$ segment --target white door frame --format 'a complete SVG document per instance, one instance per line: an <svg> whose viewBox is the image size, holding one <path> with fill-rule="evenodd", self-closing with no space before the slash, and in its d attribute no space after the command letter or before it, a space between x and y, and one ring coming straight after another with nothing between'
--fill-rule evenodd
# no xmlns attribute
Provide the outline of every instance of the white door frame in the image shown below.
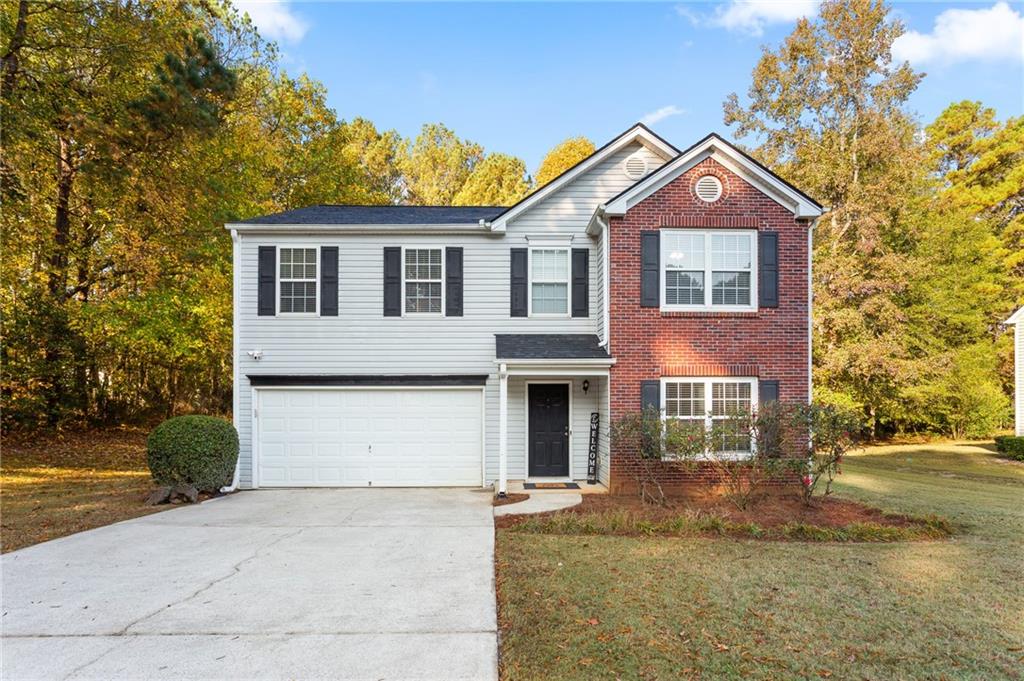
<svg viewBox="0 0 1024 681"><path fill-rule="evenodd" d="M480 454L481 460L480 473L480 486L485 487L485 476L486 454L485 449L486 417L486 385L480 386L377 386L325 386L292 385L288 386L272 386L250 387L252 395L250 447L251 451L251 489L259 489L259 457L258 453L259 433L259 411L261 407L260 396L263 390L381 390L396 391L411 390L464 390L479 391L481 399Z"/></svg>
<svg viewBox="0 0 1024 681"><path fill-rule="evenodd" d="M524 459L525 463L524 480L528 482L573 482L574 471L573 462L574 457L573 440L573 399L574 383L573 379L545 380L534 380L526 379L524 390L524 417L525 429L524 433L525 451ZM530 384L562 384L568 386L568 459L569 467L568 476L564 478L558 477L530 477L529 472L529 452L530 448L529 427L529 388Z"/></svg>

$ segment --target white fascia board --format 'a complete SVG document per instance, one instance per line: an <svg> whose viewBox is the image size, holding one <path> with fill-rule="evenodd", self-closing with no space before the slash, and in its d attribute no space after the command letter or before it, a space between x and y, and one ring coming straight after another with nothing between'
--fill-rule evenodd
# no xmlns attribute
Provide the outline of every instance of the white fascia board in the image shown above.
<svg viewBox="0 0 1024 681"><path fill-rule="evenodd" d="M611 142L603 147L569 171L527 197L490 223L494 231L505 231L507 223L530 208L558 191L609 157L635 141L639 142L667 160L674 158L677 152L641 126L635 126Z"/></svg>
<svg viewBox="0 0 1024 681"><path fill-rule="evenodd" d="M1006 320L1002 324L1007 325L1024 324L1024 307L1021 307L1012 315Z"/></svg>
<svg viewBox="0 0 1024 681"><path fill-rule="evenodd" d="M653 194L705 159L711 157L791 212L798 218L816 218L822 214L822 210L769 172L751 162L718 136L711 136L703 143L691 149L617 197L606 206L606 214L619 216Z"/></svg>
<svg viewBox="0 0 1024 681"><path fill-rule="evenodd" d="M564 366L577 368L583 366L608 367L616 363L615 358L575 358L571 359L563 358L562 359L554 358L511 359L496 359L494 364L505 365L511 368L517 366L534 366L557 367Z"/></svg>
<svg viewBox="0 0 1024 681"><path fill-rule="evenodd" d="M263 224L225 223L225 229L248 233L279 233L283 234L334 233L359 233L416 234L429 233L440 234L463 233L477 233L486 234L493 231L486 226L476 223L432 224Z"/></svg>

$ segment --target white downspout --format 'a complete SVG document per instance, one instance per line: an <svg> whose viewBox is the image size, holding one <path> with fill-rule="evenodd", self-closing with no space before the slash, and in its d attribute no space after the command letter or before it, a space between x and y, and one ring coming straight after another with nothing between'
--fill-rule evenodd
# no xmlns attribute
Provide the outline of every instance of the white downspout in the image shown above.
<svg viewBox="0 0 1024 681"><path fill-rule="evenodd" d="M604 348L610 353L610 307L612 298L610 292L610 225L605 215L605 207L602 203L597 209L595 216L602 229L602 251L601 256L604 262L603 273L603 291L604 301L602 314L603 332L599 345Z"/></svg>
<svg viewBox="0 0 1024 681"><path fill-rule="evenodd" d="M238 364L239 360L239 305L241 278L240 256L241 252L241 238L237 230L231 229L233 260L233 295L232 366L233 376L232 419L237 432L239 428L240 394L240 387L239 380L240 372ZM235 491L239 485L241 456L240 455L235 467L231 484L220 489L221 493L229 493ZM255 437L255 433L251 433L249 438Z"/></svg>
<svg viewBox="0 0 1024 681"><path fill-rule="evenodd" d="M808 374L808 392L807 396L808 404L813 403L813 234L817 223L817 219L812 221L808 230L808 288L807 292L808 302L807 304L808 316L807 322L808 326L808 354L807 358Z"/></svg>
<svg viewBox="0 0 1024 681"><path fill-rule="evenodd" d="M499 469L498 496L504 498L507 493L507 404L508 399L507 392L507 385L508 375L506 363L501 363L499 367Z"/></svg>

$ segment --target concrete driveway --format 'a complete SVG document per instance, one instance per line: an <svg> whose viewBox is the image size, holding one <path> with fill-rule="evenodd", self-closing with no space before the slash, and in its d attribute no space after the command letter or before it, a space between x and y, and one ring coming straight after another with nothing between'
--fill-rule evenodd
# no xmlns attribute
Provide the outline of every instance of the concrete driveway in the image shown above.
<svg viewBox="0 0 1024 681"><path fill-rule="evenodd" d="M3 555L2 678L10 679L495 679L497 659L493 558L493 520L489 492L448 489L251 491L108 526Z"/></svg>

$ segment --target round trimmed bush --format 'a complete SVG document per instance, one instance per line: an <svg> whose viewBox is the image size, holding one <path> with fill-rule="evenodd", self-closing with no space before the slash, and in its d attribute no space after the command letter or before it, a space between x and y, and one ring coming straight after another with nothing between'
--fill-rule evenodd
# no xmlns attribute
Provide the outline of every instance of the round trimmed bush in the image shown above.
<svg viewBox="0 0 1024 681"><path fill-rule="evenodd" d="M148 437L147 446L148 464L154 481L160 485L189 484L201 491L212 492L231 483L239 452L239 442L237 432L232 424L220 418L200 415L189 415L169 419L157 426Z"/></svg>

